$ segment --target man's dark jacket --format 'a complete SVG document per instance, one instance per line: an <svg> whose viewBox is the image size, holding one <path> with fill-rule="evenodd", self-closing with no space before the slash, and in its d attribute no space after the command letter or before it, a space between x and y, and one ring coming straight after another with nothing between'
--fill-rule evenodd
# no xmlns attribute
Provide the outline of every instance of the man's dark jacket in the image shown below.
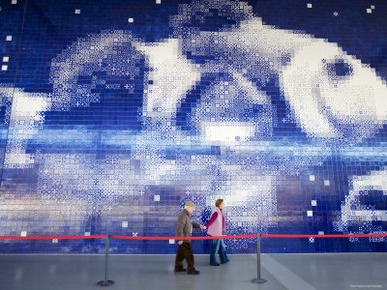
<svg viewBox="0 0 387 290"><path fill-rule="evenodd" d="M177 237L191 237L192 235L192 227L195 228L200 228L200 225L196 223L191 221L191 218L189 212L185 209L184 209L179 216L177 225L176 234ZM183 242L187 243L191 243L191 240L183 240Z"/></svg>

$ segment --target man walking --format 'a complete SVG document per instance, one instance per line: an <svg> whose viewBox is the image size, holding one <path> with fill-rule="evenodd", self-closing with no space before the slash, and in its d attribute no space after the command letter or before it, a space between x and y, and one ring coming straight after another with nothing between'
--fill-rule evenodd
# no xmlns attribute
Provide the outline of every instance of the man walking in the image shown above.
<svg viewBox="0 0 387 290"><path fill-rule="evenodd" d="M176 256L175 265L175 272L182 272L186 271L183 267L183 260L186 259L187 263L187 274L197 275L201 273L195 269L194 264L194 259L192 247L191 240L179 240L179 245ZM197 228L206 229L206 227L197 223L191 221L191 218L190 214L195 210L195 205L189 201L185 201L185 209L181 213L178 218L176 233L177 237L192 237L192 228Z"/></svg>

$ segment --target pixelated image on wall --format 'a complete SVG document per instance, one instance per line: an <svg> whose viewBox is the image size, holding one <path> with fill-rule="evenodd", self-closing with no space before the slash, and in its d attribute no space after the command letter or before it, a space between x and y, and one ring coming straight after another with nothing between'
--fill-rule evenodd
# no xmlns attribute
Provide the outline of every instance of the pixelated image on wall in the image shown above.
<svg viewBox="0 0 387 290"><path fill-rule="evenodd" d="M387 150L386 21L384 16L387 6L381 1L276 1L191 0L187 1L142 0L128 1L66 1L6 0L0 6L1 40L0 102L1 142L0 235L77 235L114 234L136 236L174 236L178 215L187 199L197 204L192 220L206 224L217 198L224 198L227 234L281 233L288 234L385 233L387 228ZM386 251L386 239L380 238L262 240L262 251L276 252ZM105 242L97 240L53 240L38 241L1 241L1 252L103 253ZM173 241L112 241L112 253L174 253L177 246ZM255 252L255 240L229 239L225 242L229 253ZM207 240L193 243L195 253L208 253L210 245ZM206 235L206 231L196 231L194 235Z"/></svg>

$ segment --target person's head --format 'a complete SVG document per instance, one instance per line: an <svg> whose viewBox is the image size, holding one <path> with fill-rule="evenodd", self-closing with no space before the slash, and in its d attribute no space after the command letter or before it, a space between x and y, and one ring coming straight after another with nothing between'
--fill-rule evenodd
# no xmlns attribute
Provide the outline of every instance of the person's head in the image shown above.
<svg viewBox="0 0 387 290"><path fill-rule="evenodd" d="M220 208L218 209L223 209L224 208L224 204L223 199L217 199L215 203L216 207Z"/></svg>
<svg viewBox="0 0 387 290"><path fill-rule="evenodd" d="M190 201L186 201L185 204L185 209L191 214L195 209L195 204Z"/></svg>

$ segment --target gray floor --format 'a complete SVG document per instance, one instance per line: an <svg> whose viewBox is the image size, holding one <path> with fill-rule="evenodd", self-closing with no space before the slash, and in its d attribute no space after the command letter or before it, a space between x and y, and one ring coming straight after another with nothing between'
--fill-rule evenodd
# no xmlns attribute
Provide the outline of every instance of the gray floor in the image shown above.
<svg viewBox="0 0 387 290"><path fill-rule="evenodd" d="M174 255L109 255L109 279L114 280L115 284L103 289L150 289L154 290L161 289L217 289L228 290L261 289L268 290L295 289L299 290L306 289L387 289L387 253L344 253L342 254L263 254L261 276L268 281L264 284L253 284L249 281L256 276L256 256L252 254L240 255L229 255L231 262L214 268L208 264L209 255L195 255L196 265L201 272L200 276L193 276L182 273L173 273ZM71 289L99 289L96 282L104 279L104 256L96 255L0 255L0 289L9 290L41 290L48 289L52 290Z"/></svg>

